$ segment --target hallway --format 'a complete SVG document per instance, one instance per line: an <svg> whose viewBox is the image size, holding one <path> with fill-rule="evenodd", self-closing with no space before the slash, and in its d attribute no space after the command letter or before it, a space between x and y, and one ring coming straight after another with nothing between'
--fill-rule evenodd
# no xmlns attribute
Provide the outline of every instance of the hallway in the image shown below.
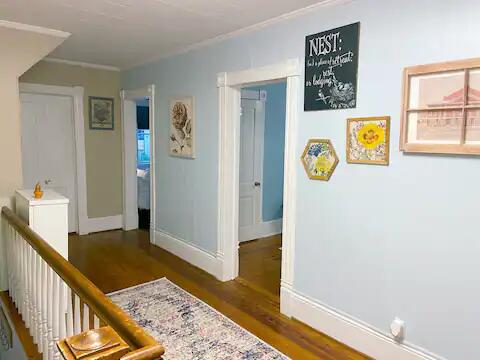
<svg viewBox="0 0 480 360"><path fill-rule="evenodd" d="M148 232L141 230L125 232L119 230L83 236L72 235L69 240L69 260L103 291L107 293L163 277L165 277L216 309L240 325L287 355L293 359L366 359L368 358L325 335L280 314L278 302L237 281L222 283L203 271L187 263L175 256L149 243ZM248 274L242 273L247 280L255 282L255 270ZM242 252L249 250L248 245L242 247ZM280 239L272 237L271 244Z"/></svg>

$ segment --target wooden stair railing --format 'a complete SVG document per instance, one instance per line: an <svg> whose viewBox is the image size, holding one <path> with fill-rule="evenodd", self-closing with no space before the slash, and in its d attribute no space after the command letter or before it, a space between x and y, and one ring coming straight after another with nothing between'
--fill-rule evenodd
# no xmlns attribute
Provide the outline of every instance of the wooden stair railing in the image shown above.
<svg viewBox="0 0 480 360"><path fill-rule="evenodd" d="M30 333L44 360L57 360L63 358L56 345L62 339L76 335L91 329L97 329L104 324L111 327L114 331L130 347L129 352L121 357L122 360L148 360L161 359L165 349L78 270L29 227L26 223L7 207L3 207L1 211L2 228L6 255L9 294Z"/></svg>

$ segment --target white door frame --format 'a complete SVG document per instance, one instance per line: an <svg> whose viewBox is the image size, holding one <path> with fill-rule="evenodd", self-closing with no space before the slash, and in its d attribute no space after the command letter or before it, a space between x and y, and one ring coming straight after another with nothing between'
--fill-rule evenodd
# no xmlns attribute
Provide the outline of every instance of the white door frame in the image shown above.
<svg viewBox="0 0 480 360"><path fill-rule="evenodd" d="M63 96L67 96L72 97L73 101L74 134L75 142L75 162L76 174L75 178L76 182L77 209L78 225L78 232L80 235L88 233L87 198L86 165L85 154L85 133L84 108L83 104L84 94L84 88L80 86L69 87L67 86L57 86L28 83L19 83L19 93L25 93Z"/></svg>
<svg viewBox="0 0 480 360"><path fill-rule="evenodd" d="M134 228L131 224L138 210L137 193L137 180L136 173L129 172L129 161L131 156L137 157L136 146L133 154L128 139L127 132L129 128L126 124L127 119L125 117L124 106L126 100L132 101L147 97L149 102L149 118L150 140L150 237L150 242L154 244L156 226L155 225L156 218L155 215L156 211L155 180L155 124L154 120L155 110L154 102L155 94L155 85L151 84L144 88L131 90L121 90L120 95L121 99L122 117L122 144L123 166L123 174L124 178L123 185L123 230L130 230ZM124 181L130 177L132 181Z"/></svg>
<svg viewBox="0 0 480 360"><path fill-rule="evenodd" d="M278 80L286 80L287 84L286 97L285 152L284 165L284 198L283 221L282 263L281 276L281 312L286 311L285 290L292 289L294 276L295 226L295 217L296 201L295 197L296 181L296 162L297 126L301 68L299 59L292 59L269 66L228 73L224 72L217 75L217 82L219 101L219 165L218 234L217 255L221 268L219 272L221 280L226 281L237 278L239 269L238 242L239 160L240 108L241 87L257 83L266 83Z"/></svg>

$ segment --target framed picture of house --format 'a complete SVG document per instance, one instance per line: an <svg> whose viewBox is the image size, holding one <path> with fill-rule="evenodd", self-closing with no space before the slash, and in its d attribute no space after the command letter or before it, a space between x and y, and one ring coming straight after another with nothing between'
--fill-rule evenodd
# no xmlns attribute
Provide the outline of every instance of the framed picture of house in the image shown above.
<svg viewBox="0 0 480 360"><path fill-rule="evenodd" d="M114 98L96 97L91 96L89 99L89 128L92 130L114 130Z"/></svg>
<svg viewBox="0 0 480 360"><path fill-rule="evenodd" d="M404 69L404 79L402 115L400 142L400 149L405 152L461 154L480 154L480 58L409 67Z"/></svg>
<svg viewBox="0 0 480 360"><path fill-rule="evenodd" d="M368 164L389 165L389 156L390 116L382 116L380 117L353 118L347 119L347 135L346 148L347 162L351 163Z"/></svg>
<svg viewBox="0 0 480 360"><path fill-rule="evenodd" d="M170 128L169 147L170 155L175 156L189 158L195 158L195 127L194 104L194 99L191 95L186 97L173 98L170 102Z"/></svg>

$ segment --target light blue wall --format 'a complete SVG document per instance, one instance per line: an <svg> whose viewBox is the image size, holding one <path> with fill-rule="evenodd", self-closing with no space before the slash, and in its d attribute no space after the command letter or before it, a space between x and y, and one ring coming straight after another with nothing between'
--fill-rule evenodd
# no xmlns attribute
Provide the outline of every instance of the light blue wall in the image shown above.
<svg viewBox="0 0 480 360"><path fill-rule="evenodd" d="M282 218L283 206L284 153L285 145L285 121L286 99L286 82L281 82L262 86L250 87L251 90L265 90L267 93L267 99L265 107L264 146L263 175L262 198L262 217L263 221L269 221Z"/></svg>
<svg viewBox="0 0 480 360"><path fill-rule="evenodd" d="M480 311L480 245L478 230L480 158L461 156L406 155L398 151L402 70L404 66L475 57L480 53L480 2L473 0L442 1L436 0L360 0L333 7L329 6L248 34L128 71L123 74L123 87L136 88L151 83L156 83L157 134L159 141L157 152L157 227L211 252L216 252L217 230L218 111L216 73L261 66L296 57L303 58L305 35L360 21L361 25L358 82L358 105L356 109L316 112L304 112L299 108L297 153L299 158L307 139L319 137L331 139L341 160L329 183L307 179L299 159L296 166L297 184L296 244L294 288L299 292L352 316L386 333L393 318L398 316L407 322L407 341L452 359L471 360L480 358L478 343ZM389 114L392 118L390 166L383 166L345 164L345 138L346 118ZM185 160L168 156L168 99L173 96L191 94L196 97L197 133L197 160Z"/></svg>

